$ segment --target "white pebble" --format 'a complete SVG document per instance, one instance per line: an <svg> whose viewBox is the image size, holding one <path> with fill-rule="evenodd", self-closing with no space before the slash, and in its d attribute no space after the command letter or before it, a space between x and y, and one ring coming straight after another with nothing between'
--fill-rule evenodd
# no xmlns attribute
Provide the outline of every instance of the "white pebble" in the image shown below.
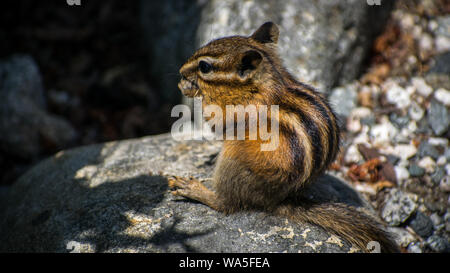
<svg viewBox="0 0 450 273"><path fill-rule="evenodd" d="M436 163L435 162L431 157L428 156L423 158L418 162L418 166L425 169L427 173L433 173L436 167Z"/></svg>
<svg viewBox="0 0 450 273"><path fill-rule="evenodd" d="M365 125L363 125L360 133L354 138L353 142L354 144L358 144L362 143L366 144L370 142L369 139L368 133L369 131L369 126Z"/></svg>
<svg viewBox="0 0 450 273"><path fill-rule="evenodd" d="M404 167L398 166L396 166L394 167L396 175L398 181L403 181L407 180L410 176L409 171Z"/></svg>
<svg viewBox="0 0 450 273"><path fill-rule="evenodd" d="M419 94L425 97L427 97L432 93L433 89L428 85L427 84L423 78L415 77L413 78L412 79L412 83L416 90Z"/></svg>
<svg viewBox="0 0 450 273"><path fill-rule="evenodd" d="M416 121L420 121L424 115L425 110L421 108L417 103L413 101L409 109L409 115L412 119Z"/></svg>
<svg viewBox="0 0 450 273"><path fill-rule="evenodd" d="M365 183L361 184L356 184L355 187L356 190L361 193L365 193L371 195L375 195L376 193L375 189L367 184L368 183Z"/></svg>
<svg viewBox="0 0 450 273"><path fill-rule="evenodd" d="M410 95L405 89L396 84L394 84L387 90L386 97L386 98L388 102L395 105L400 108L404 108L410 105L411 102Z"/></svg>
<svg viewBox="0 0 450 273"><path fill-rule="evenodd" d="M416 25L415 25L412 30L412 34L414 38L419 39L422 35L423 31L421 27L422 26Z"/></svg>
<svg viewBox="0 0 450 273"><path fill-rule="evenodd" d="M443 223L441 222L443 222L441 217L436 213L434 213L430 215L430 220L432 221L434 226L438 226L439 225Z"/></svg>
<svg viewBox="0 0 450 273"><path fill-rule="evenodd" d="M363 160L363 158L358 149L356 145L351 145L347 150L345 155L344 160L346 163L355 163L359 162Z"/></svg>
<svg viewBox="0 0 450 273"><path fill-rule="evenodd" d="M369 116L371 114L371 110L367 108L363 107L361 107L353 109L348 119L347 120L347 130L354 133L361 131L362 127L361 122L360 120L365 117Z"/></svg>
<svg viewBox="0 0 450 273"><path fill-rule="evenodd" d="M349 117L348 117L346 126L347 130L353 133L355 133L359 132L362 128L361 123L359 118L351 114Z"/></svg>
<svg viewBox="0 0 450 273"><path fill-rule="evenodd" d="M409 56L408 57L407 62L412 65L415 65L417 62L417 58L415 56L411 55Z"/></svg>
<svg viewBox="0 0 450 273"><path fill-rule="evenodd" d="M446 163L445 168L447 175L450 175L450 163L448 164L447 165Z"/></svg>
<svg viewBox="0 0 450 273"><path fill-rule="evenodd" d="M404 160L406 160L413 156L417 153L417 149L414 145L410 144L399 144L394 147L393 154L399 157Z"/></svg>
<svg viewBox="0 0 450 273"><path fill-rule="evenodd" d="M407 143L411 136L417 129L418 128L417 125L416 121L412 120L414 121L409 122L407 127L401 129L400 134L397 136L396 141L400 142Z"/></svg>
<svg viewBox="0 0 450 273"><path fill-rule="evenodd" d="M413 27L415 23L414 24L414 19L413 15L409 14L404 14L401 17L400 23L402 27L408 29Z"/></svg>
<svg viewBox="0 0 450 273"><path fill-rule="evenodd" d="M449 51L450 51L450 38L440 35L435 39L435 46L437 54L443 53Z"/></svg>
<svg viewBox="0 0 450 273"><path fill-rule="evenodd" d="M435 146L444 146L444 147L448 145L448 139L441 137L431 137L429 138L428 139L428 144Z"/></svg>
<svg viewBox="0 0 450 273"><path fill-rule="evenodd" d="M418 129L416 121L411 121L408 125L407 127L410 132L414 132Z"/></svg>
<svg viewBox="0 0 450 273"><path fill-rule="evenodd" d="M440 184L440 188L445 192L450 192L450 176L445 176L445 177L441 179Z"/></svg>
<svg viewBox="0 0 450 273"><path fill-rule="evenodd" d="M450 91L447 90L443 88L440 88L435 92L434 96L435 98L446 106L450 106Z"/></svg>
<svg viewBox="0 0 450 273"><path fill-rule="evenodd" d="M410 253L421 253L423 252L420 246L420 243L412 242L414 243L409 244L407 248L407 251Z"/></svg>
<svg viewBox="0 0 450 273"><path fill-rule="evenodd" d="M434 137L430 137L428 140L428 144L432 145L433 146L441 146L446 147L448 144L448 139L446 138L440 138Z"/></svg>
<svg viewBox="0 0 450 273"><path fill-rule="evenodd" d="M410 164L409 160L403 159L401 159L398 163L397 161L397 166L401 167L408 168L408 167Z"/></svg>
<svg viewBox="0 0 450 273"><path fill-rule="evenodd" d="M373 125L370 131L370 135L373 141L372 141L375 146L384 146L387 144L396 137L398 133L398 129L393 125L389 122L389 120L387 116L383 116L381 119L381 124Z"/></svg>
<svg viewBox="0 0 450 273"><path fill-rule="evenodd" d="M444 166L447 162L447 160L445 156L440 156L436 162L437 165L440 166Z"/></svg>
<svg viewBox="0 0 450 273"><path fill-rule="evenodd" d="M428 24L428 26L429 30L434 32L437 28L438 27L438 23L434 20L430 20Z"/></svg>
<svg viewBox="0 0 450 273"><path fill-rule="evenodd" d="M419 45L421 49L425 51L430 50L433 48L433 40L429 34L423 34L420 39L419 41Z"/></svg>

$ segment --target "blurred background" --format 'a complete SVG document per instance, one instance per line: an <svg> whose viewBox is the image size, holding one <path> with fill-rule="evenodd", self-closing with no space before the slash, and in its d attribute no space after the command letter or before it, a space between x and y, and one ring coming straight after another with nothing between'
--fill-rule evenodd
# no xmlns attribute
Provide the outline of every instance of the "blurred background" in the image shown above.
<svg viewBox="0 0 450 273"><path fill-rule="evenodd" d="M29 91L17 91L10 95L10 103L27 100L30 104L22 103L16 108L3 110L1 115L8 115L8 119L26 117L16 123L6 125L1 129L11 131L8 139L2 138L0 164L0 184L10 184L33 163L62 149L76 146L167 132L170 128L170 107L181 100L179 95L167 101L162 97L149 70L149 62L143 41L139 15L139 1L82 1L82 6L70 6L64 1L37 1L21 0L7 2L0 12L0 58L4 64L13 60L21 71L24 67L33 71L33 75L18 75L24 83Z"/></svg>

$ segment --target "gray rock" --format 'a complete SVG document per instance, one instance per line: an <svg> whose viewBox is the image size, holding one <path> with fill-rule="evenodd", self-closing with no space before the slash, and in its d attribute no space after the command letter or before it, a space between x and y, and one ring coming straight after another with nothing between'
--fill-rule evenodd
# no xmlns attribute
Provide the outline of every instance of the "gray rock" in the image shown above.
<svg viewBox="0 0 450 273"><path fill-rule="evenodd" d="M448 252L449 250L449 243L445 239L441 237L436 235L432 235L427 239L426 243L433 251L438 252Z"/></svg>
<svg viewBox="0 0 450 273"><path fill-rule="evenodd" d="M439 184L444 177L445 175L445 169L442 167L437 167L435 171L431 175L432 182L437 185L439 185Z"/></svg>
<svg viewBox="0 0 450 273"><path fill-rule="evenodd" d="M450 90L450 78L447 74L429 73L431 74L427 74L425 77L426 82L429 84L436 90L440 88L443 88L447 90Z"/></svg>
<svg viewBox="0 0 450 273"><path fill-rule="evenodd" d="M72 126L64 119L46 112L46 102L41 79L37 65L31 57L27 56L14 56L6 60L0 62L0 132L0 150L19 157L27 159L35 157L41 153L42 142L56 150L65 147L76 138L76 133Z"/></svg>
<svg viewBox="0 0 450 273"><path fill-rule="evenodd" d="M138 139L88 146L60 152L37 165L21 177L12 187L7 198L8 207L0 211L0 252L193 252L347 252L353 250L348 243L312 225L296 223L260 212L245 212L229 215L219 213L200 203L171 195L168 189L166 175L193 176L201 180L210 177L213 169L211 162L220 150L221 144L217 142L189 141L175 142L169 134ZM309 197L322 201L345 202L363 208L364 202L357 193L343 182L330 176L323 176L306 189Z"/></svg>
<svg viewBox="0 0 450 273"><path fill-rule="evenodd" d="M431 158L436 159L438 158L440 154L438 150L434 146L430 144L426 141L422 141L419 146L418 149L418 153L420 158L422 158L428 156L433 157Z"/></svg>
<svg viewBox="0 0 450 273"><path fill-rule="evenodd" d="M430 215L430 219L432 222L434 226L438 226L442 224L443 222L442 218L436 213L432 213L434 214Z"/></svg>
<svg viewBox="0 0 450 273"><path fill-rule="evenodd" d="M401 158L397 156L389 154L385 156L387 157L386 158L390 164L391 163L393 165L397 165L397 164L400 160Z"/></svg>
<svg viewBox="0 0 450 273"><path fill-rule="evenodd" d="M406 193L398 189L392 189L383 208L381 213L381 217L391 226L397 226L405 222L416 210L418 206L416 202L417 197L414 195Z"/></svg>
<svg viewBox="0 0 450 273"><path fill-rule="evenodd" d="M450 212L448 212L444 215L443 219L444 217L445 225L445 230L450 233Z"/></svg>
<svg viewBox="0 0 450 273"><path fill-rule="evenodd" d="M414 242L409 245L407 249L409 253L421 253L423 252L421 243L419 242Z"/></svg>
<svg viewBox="0 0 450 273"><path fill-rule="evenodd" d="M357 92L355 84L350 84L343 87L333 89L329 97L329 101L336 113L344 118L344 119L348 117L352 111L357 105Z"/></svg>
<svg viewBox="0 0 450 273"><path fill-rule="evenodd" d="M450 192L450 176L444 176L441 180L439 184L440 189L445 192Z"/></svg>
<svg viewBox="0 0 450 273"><path fill-rule="evenodd" d="M412 243L416 240L415 237L404 228L398 227L388 227L388 231L395 236L394 237L395 241L397 244L398 245L405 248L409 246L408 245Z"/></svg>
<svg viewBox="0 0 450 273"><path fill-rule="evenodd" d="M450 119L448 111L446 107L440 103L433 99L431 102L430 107L428 110L428 122L429 122L434 133L438 136L442 135L447 132L450 124Z"/></svg>
<svg viewBox="0 0 450 273"><path fill-rule="evenodd" d="M435 35L442 35L447 37L450 38L450 32L448 28L448 27L450 24L450 16L448 15L444 16L439 16L436 18L438 27L437 28L435 31L433 31Z"/></svg>
<svg viewBox="0 0 450 273"><path fill-rule="evenodd" d="M425 169L420 167L419 166L415 164L411 164L408 170L411 176L415 177L419 177L424 175L425 173Z"/></svg>
<svg viewBox="0 0 450 273"><path fill-rule="evenodd" d="M447 162L450 162L450 147L447 147L444 153L445 158L446 156Z"/></svg>
<svg viewBox="0 0 450 273"><path fill-rule="evenodd" d="M337 1L322 0L318 1L300 0L290 0L282 1L272 0L248 1L230 0L226 1L216 0L207 1L203 0L142 1L140 6L143 35L146 39L152 71L156 72L154 80L159 80L164 96L170 99L179 97L179 92L176 88L178 69L196 49L213 39L231 35L249 35L264 22L273 21L280 26L279 50L283 60L288 69L301 80L309 83L324 91L331 87L349 82L360 74L363 60L371 48L374 35L381 30L393 5L393 1L384 1L381 6L370 6L364 1L355 0Z"/></svg>
<svg viewBox="0 0 450 273"><path fill-rule="evenodd" d="M370 114L369 116L361 118L361 124L364 125L371 126L375 124L376 123L376 119L374 114Z"/></svg>
<svg viewBox="0 0 450 273"><path fill-rule="evenodd" d="M433 63L431 68L427 73L432 74L430 73L435 73L449 75L450 73L450 52L447 52L436 56L432 59Z"/></svg>
<svg viewBox="0 0 450 273"><path fill-rule="evenodd" d="M409 124L410 120L408 116L401 116L394 112L389 117L390 121L398 128L400 129L405 127Z"/></svg>
<svg viewBox="0 0 450 273"><path fill-rule="evenodd" d="M433 231L433 224L429 217L418 211L412 218L409 223L409 226L419 235L424 238L426 238L432 235Z"/></svg>
<svg viewBox="0 0 450 273"><path fill-rule="evenodd" d="M433 133L432 128L431 130L430 125L426 118L424 118L420 120L417 125L418 127L416 131L416 133L423 134L432 135Z"/></svg>

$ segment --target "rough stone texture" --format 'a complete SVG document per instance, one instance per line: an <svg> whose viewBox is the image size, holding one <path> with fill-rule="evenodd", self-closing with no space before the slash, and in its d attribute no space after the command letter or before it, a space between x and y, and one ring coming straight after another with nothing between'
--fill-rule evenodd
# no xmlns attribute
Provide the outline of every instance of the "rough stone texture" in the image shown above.
<svg viewBox="0 0 450 273"><path fill-rule="evenodd" d="M221 144L217 142L188 141L176 142L168 134L139 139L87 146L61 152L45 160L25 174L11 187L6 202L9 206L0 209L0 252L71 252L263 252L347 252L355 250L350 245L312 225L295 223L260 212L244 212L227 216L213 210L202 204L170 195L165 175L193 176L203 180L211 176L214 159L220 149ZM341 181L330 176L324 176L308 189L310 197L324 201L346 202L368 211L357 193Z"/></svg>
<svg viewBox="0 0 450 273"><path fill-rule="evenodd" d="M392 189L388 198L381 212L381 216L389 225L393 226L397 226L404 222L416 211L417 207L417 196L409 194L397 189Z"/></svg>
<svg viewBox="0 0 450 273"><path fill-rule="evenodd" d="M280 54L287 68L301 80L316 86L320 91L329 92L328 88L353 80L360 72L361 65L370 47L374 34L383 28L383 23L388 16L394 1L382 1L382 5L368 5L366 1L354 0L338 1L320 0L316 1L302 0L265 0L261 1L217 0L206 1L200 0L152 1L142 1L141 2L141 19L153 69L160 80L165 96L173 98L179 96L176 86L178 70L195 49L215 38L232 35L249 35L264 22L272 21L278 24L280 28L279 48Z"/></svg>
<svg viewBox="0 0 450 273"><path fill-rule="evenodd" d="M417 212L411 220L408 225L419 235L423 238L426 238L432 235L433 231L433 224L428 216L427 216L420 212Z"/></svg>
<svg viewBox="0 0 450 273"><path fill-rule="evenodd" d="M354 108L356 108L357 102L357 92L355 84L349 84L344 87L340 87L333 89L329 97L329 101L336 113L344 120L349 116Z"/></svg>
<svg viewBox="0 0 450 273"><path fill-rule="evenodd" d="M449 128L450 124L450 119L448 111L446 107L440 103L439 104L436 100L432 100L428 112L428 121L431 126L431 127L436 135L439 136L447 132Z"/></svg>
<svg viewBox="0 0 450 273"><path fill-rule="evenodd" d="M450 74L450 52L446 52L446 53L441 54L434 57L433 60L433 65L429 71L427 73L431 74L432 73L446 74L446 75Z"/></svg>
<svg viewBox="0 0 450 273"><path fill-rule="evenodd" d="M433 235L428 238L426 242L427 244L433 251L438 252L449 252L450 250L450 243L446 240L443 238L436 235Z"/></svg>
<svg viewBox="0 0 450 273"><path fill-rule="evenodd" d="M46 102L43 90L42 82L37 65L31 57L27 56L18 55L0 62L0 132L0 150L12 155L27 159L37 156L41 151L43 145L56 149L64 147L76 138L76 133L72 126L64 119L46 112Z"/></svg>

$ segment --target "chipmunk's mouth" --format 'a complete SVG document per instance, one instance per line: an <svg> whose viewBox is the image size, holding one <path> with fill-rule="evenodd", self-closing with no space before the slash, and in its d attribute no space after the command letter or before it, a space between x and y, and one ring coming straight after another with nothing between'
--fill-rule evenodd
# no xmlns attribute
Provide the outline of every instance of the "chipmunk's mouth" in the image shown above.
<svg viewBox="0 0 450 273"><path fill-rule="evenodd" d="M201 94L201 92L197 84L193 81L188 80L188 79L183 76L182 77L179 83L178 82L178 87L183 94L184 95L188 97L193 97L200 96Z"/></svg>

